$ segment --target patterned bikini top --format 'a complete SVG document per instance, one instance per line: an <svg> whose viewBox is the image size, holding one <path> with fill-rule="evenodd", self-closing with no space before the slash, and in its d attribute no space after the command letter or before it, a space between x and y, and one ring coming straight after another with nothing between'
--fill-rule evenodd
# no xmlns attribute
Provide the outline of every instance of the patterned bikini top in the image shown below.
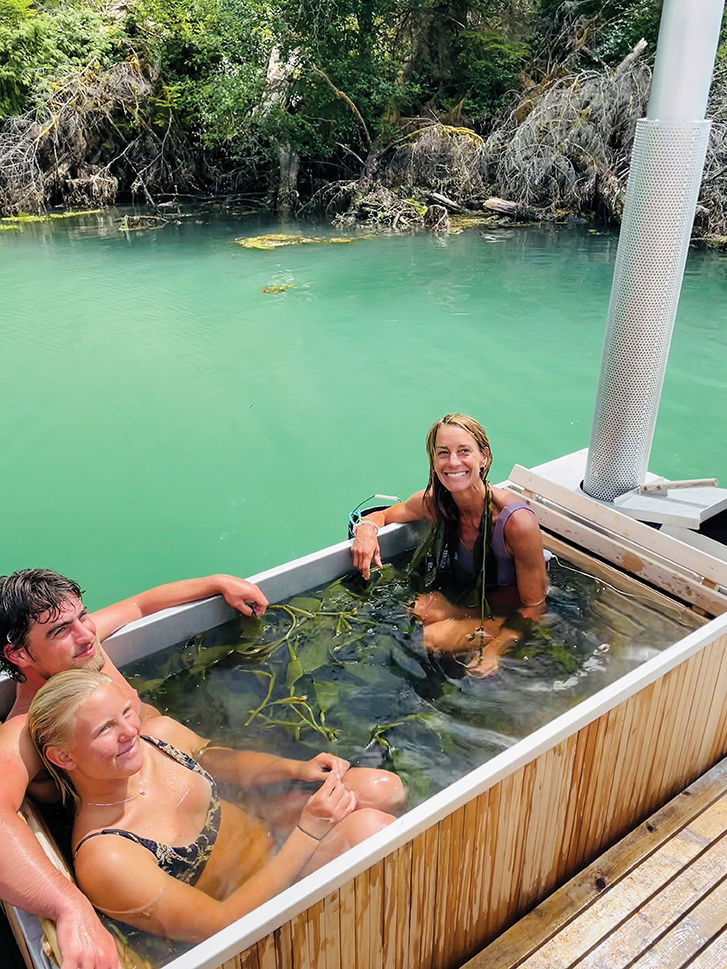
<svg viewBox="0 0 727 969"><path fill-rule="evenodd" d="M181 765L207 779L211 786L210 802L205 822L199 835L195 841L185 846L169 846L140 836L130 831L122 829L109 828L89 834L80 840L73 853L74 861L81 846L89 839L104 835L115 835L123 837L146 848L155 855L158 867L175 878L193 886L200 877L212 852L217 837L221 814L220 802L214 780L193 758L160 739L141 734L141 739L151 744Z"/></svg>

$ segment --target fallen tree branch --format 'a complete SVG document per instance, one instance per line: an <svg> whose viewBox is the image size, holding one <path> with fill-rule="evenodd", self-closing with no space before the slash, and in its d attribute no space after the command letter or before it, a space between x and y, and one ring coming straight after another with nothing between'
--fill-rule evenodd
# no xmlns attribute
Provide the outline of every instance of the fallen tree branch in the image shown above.
<svg viewBox="0 0 727 969"><path fill-rule="evenodd" d="M359 122L363 129L367 144L370 148L371 143L371 139L365 122L359 110L349 96L335 86L328 76L319 68L312 66L313 73L322 78L332 90L336 97L344 101L349 107Z"/></svg>

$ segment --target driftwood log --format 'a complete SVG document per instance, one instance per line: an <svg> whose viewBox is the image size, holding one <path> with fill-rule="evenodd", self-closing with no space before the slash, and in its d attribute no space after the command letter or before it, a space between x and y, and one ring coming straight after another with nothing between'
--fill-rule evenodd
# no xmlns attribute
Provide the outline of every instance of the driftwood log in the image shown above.
<svg viewBox="0 0 727 969"><path fill-rule="evenodd" d="M426 194L438 207L442 207L460 214L467 210L462 205L441 193L431 191Z"/></svg>

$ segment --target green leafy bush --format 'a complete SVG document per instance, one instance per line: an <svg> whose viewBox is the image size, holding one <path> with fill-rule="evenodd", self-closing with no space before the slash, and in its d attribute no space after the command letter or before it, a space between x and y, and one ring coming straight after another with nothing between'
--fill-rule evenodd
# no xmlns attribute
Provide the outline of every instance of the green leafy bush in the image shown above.
<svg viewBox="0 0 727 969"><path fill-rule="evenodd" d="M518 73L530 51L525 44L512 41L503 35L486 31L465 30L460 33L457 45L458 49L456 62L458 70L456 80L466 94L467 106L471 112L478 114L488 113L500 107L513 89L519 86Z"/></svg>
<svg viewBox="0 0 727 969"><path fill-rule="evenodd" d="M114 22L107 22L100 11L85 3L66 4L53 10L35 9L28 0L0 0L0 118L25 111L34 96L42 95L50 79L62 73L65 69L84 66L95 60L103 63L112 55L118 30Z"/></svg>

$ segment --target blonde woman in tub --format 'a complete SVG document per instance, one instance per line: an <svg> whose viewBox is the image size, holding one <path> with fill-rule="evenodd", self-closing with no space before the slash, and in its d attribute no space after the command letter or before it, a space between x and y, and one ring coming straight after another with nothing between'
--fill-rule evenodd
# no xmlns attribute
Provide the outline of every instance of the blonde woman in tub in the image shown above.
<svg viewBox="0 0 727 969"><path fill-rule="evenodd" d="M208 747L208 742L171 718L160 716L147 721L142 733L140 718L125 692L105 674L88 671L68 671L55 676L35 694L28 716L28 730L50 772L77 810L72 836L76 881L98 910L138 928L175 939L199 941L231 923L297 880L389 824L394 817L371 806L386 799L400 804L404 794L398 777L353 767L333 756L325 782L313 793L277 854L265 825L217 795L215 779L245 787L274 783L310 766L265 755ZM212 753L214 779L200 764L208 750Z"/></svg>
<svg viewBox="0 0 727 969"><path fill-rule="evenodd" d="M243 614L262 613L268 604L259 588L237 577L222 575L180 581L160 586L90 614L83 604L79 585L51 570L25 570L0 580L0 640L4 645L0 666L17 681L17 697L10 715L0 729L0 846L0 898L24 910L55 920L63 962L61 969L118 969L115 942L99 921L88 899L52 865L25 823L16 814L27 791L41 800L58 800L59 794L28 735L26 724L27 709L39 688L55 673L76 668L103 669L120 688L144 724L158 712L143 703L108 658L102 645L106 638L128 622L175 605L219 594ZM308 779L323 781L335 760L323 755L289 769L306 773ZM212 748L205 756L211 761L216 754Z"/></svg>
<svg viewBox="0 0 727 969"><path fill-rule="evenodd" d="M429 650L461 656L471 674L485 676L497 670L499 656L530 630L543 611L547 582L541 533L532 510L509 491L491 486L486 478L493 459L486 433L478 422L464 414L447 414L428 431L426 446L429 462L429 479L425 489L384 510L367 515L357 523L351 549L354 566L368 579L372 565L382 565L377 535L380 527L396 522L431 521L431 532L412 560L412 574L427 591L419 595L412 609L423 625L423 645Z"/></svg>

